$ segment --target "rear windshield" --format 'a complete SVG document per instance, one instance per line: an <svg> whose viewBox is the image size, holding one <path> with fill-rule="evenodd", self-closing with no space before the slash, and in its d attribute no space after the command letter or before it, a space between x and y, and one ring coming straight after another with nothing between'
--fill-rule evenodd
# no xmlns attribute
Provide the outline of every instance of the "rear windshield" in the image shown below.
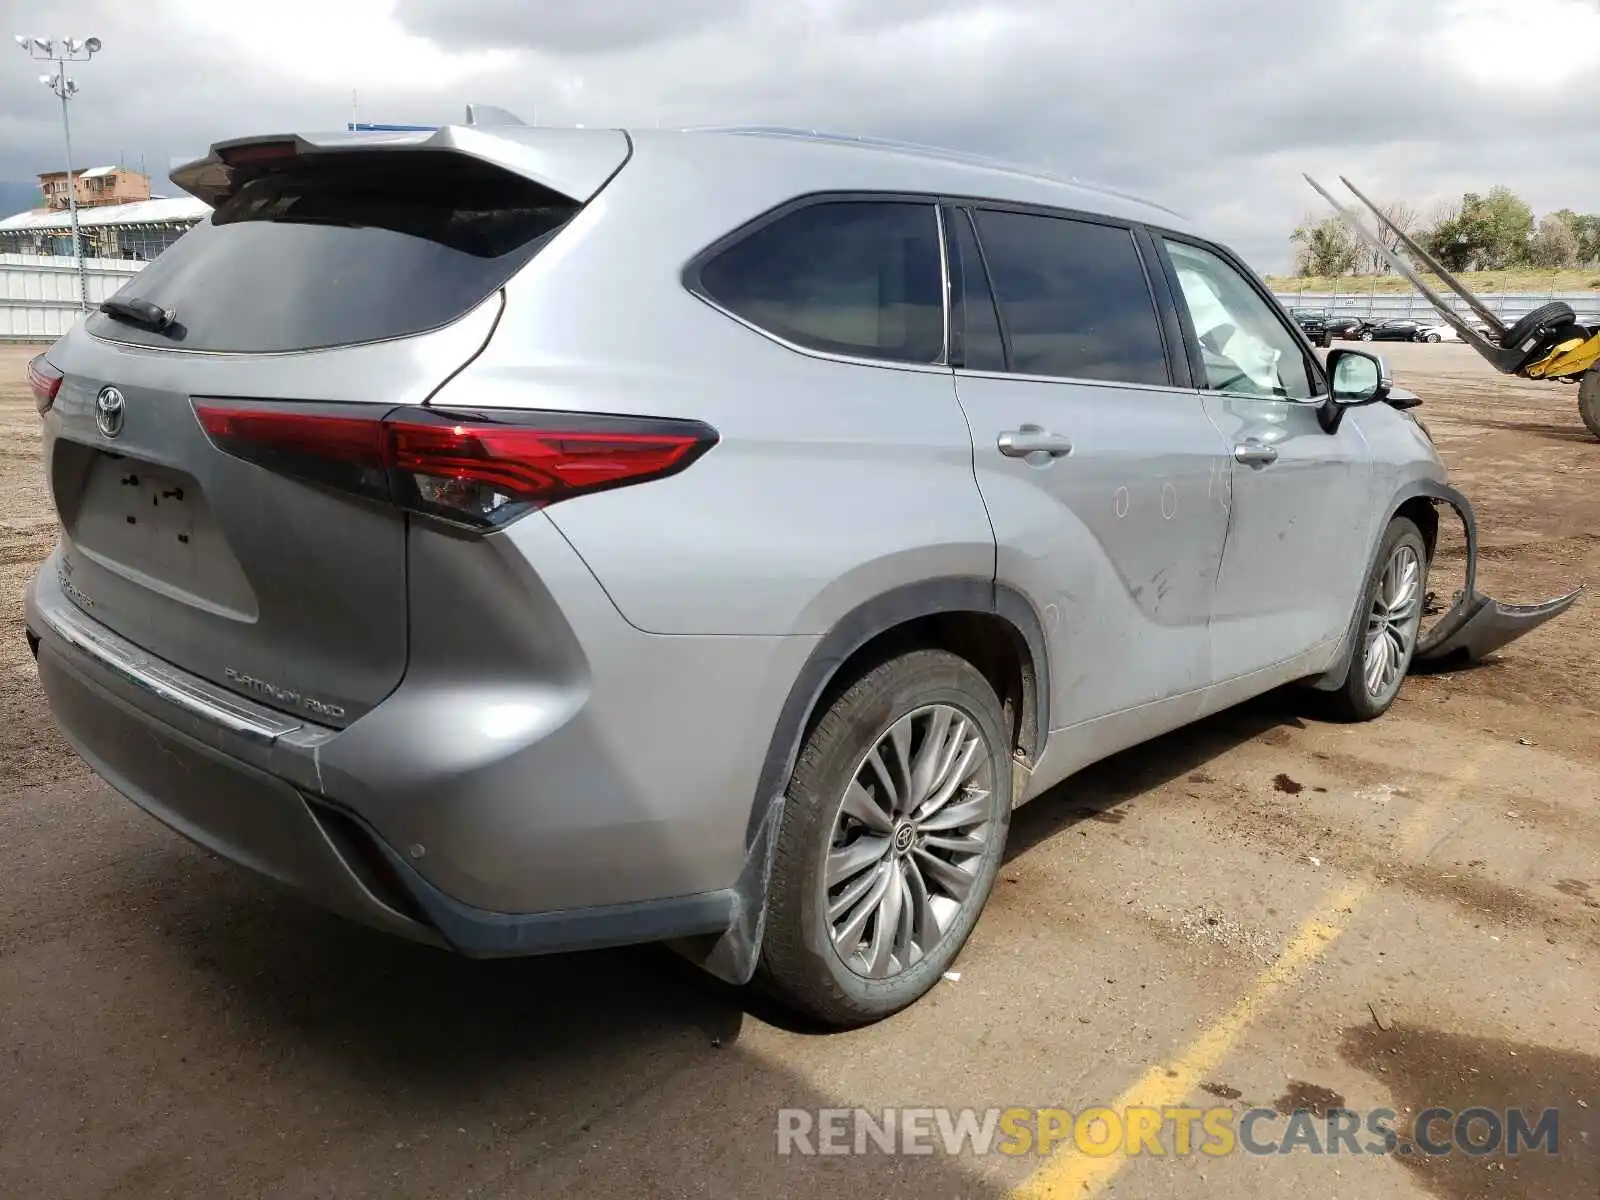
<svg viewBox="0 0 1600 1200"><path fill-rule="evenodd" d="M143 298L175 313L174 325L159 333L95 312L87 328L97 336L122 342L220 352L283 352L365 342L413 334L451 323L498 289L579 209L577 202L518 176L461 155L429 152L319 157L310 168L278 170L244 183L205 221L178 240L118 293L122 298Z"/></svg>

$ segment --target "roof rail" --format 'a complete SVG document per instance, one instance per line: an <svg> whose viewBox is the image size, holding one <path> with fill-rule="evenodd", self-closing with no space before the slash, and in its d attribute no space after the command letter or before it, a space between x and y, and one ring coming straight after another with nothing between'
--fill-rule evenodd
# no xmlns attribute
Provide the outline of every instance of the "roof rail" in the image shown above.
<svg viewBox="0 0 1600 1200"><path fill-rule="evenodd" d="M1063 179L1039 169L974 153L910 141L797 127L757 125L707 125L686 127L684 131L791 137L817 141L858 145L865 147L919 154L952 162L1057 182L1066 182L1074 186L1143 205L1182 219L1184 214L1147 198L1073 176Z"/></svg>

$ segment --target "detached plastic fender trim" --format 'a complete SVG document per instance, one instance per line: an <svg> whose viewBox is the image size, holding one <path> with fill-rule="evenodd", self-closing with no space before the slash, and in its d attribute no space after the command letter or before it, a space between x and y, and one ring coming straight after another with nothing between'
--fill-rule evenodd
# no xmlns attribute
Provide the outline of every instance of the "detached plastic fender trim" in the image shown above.
<svg viewBox="0 0 1600 1200"><path fill-rule="evenodd" d="M1430 670L1446 669L1455 662L1475 662L1521 637L1568 610L1586 590L1581 586L1567 595L1535 605L1506 605L1475 591L1468 597L1464 596L1446 617L1437 624L1423 644L1419 644L1413 659L1413 666Z"/></svg>
<svg viewBox="0 0 1600 1200"><path fill-rule="evenodd" d="M1582 586L1561 597L1536 605L1505 605L1479 592L1476 585L1478 542L1475 512L1468 498L1454 487L1434 480L1417 480L1405 486L1391 499L1386 519L1379 528L1363 578L1370 578L1382 540L1382 532L1405 503L1422 496L1436 506L1447 503L1460 517L1467 542L1467 561L1463 588L1453 607L1420 640L1413 657L1412 668L1435 671L1474 662L1507 645L1568 610L1586 589ZM1343 684L1360 635L1364 613L1359 608L1353 614L1339 655L1325 673L1311 682L1319 690L1335 690Z"/></svg>

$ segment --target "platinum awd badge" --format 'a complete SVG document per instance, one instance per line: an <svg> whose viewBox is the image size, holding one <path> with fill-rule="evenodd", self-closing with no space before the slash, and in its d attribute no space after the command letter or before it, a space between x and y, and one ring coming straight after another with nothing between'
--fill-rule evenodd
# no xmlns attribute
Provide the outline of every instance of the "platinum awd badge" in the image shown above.
<svg viewBox="0 0 1600 1200"><path fill-rule="evenodd" d="M318 715L333 718L343 718L346 710L340 705L318 700L298 692L249 675L230 667L224 667L225 678L235 686L262 695L277 704L299 709Z"/></svg>

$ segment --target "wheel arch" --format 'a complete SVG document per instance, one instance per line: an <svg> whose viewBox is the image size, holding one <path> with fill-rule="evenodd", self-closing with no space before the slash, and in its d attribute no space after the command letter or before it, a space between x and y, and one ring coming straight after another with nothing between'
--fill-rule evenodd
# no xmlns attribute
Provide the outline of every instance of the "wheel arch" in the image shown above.
<svg viewBox="0 0 1600 1200"><path fill-rule="evenodd" d="M937 645L964 656L996 683L996 673L1015 669L1014 687L996 686L1003 704L1012 705L1017 745L1032 763L1042 750L1049 730L1050 676L1044 627L1033 605L1018 591L987 578L940 578L897 587L861 603L841 617L819 641L797 675L782 706L762 765L750 812L746 837L755 838L772 801L783 793L804 739L831 698L876 662L913 648ZM1010 641L1011 662L1004 662L1003 647L991 639L1000 632Z"/></svg>
<svg viewBox="0 0 1600 1200"><path fill-rule="evenodd" d="M1477 540L1476 520L1470 501L1459 490L1440 480L1419 478L1402 485L1391 498L1382 521L1377 524L1361 578L1371 578L1386 531L1396 517L1405 517L1414 521L1422 532L1430 563L1436 551L1440 526L1437 506L1445 503L1454 509L1461 520L1467 544L1465 595L1472 595L1475 587ZM1352 615L1337 656L1328 669L1313 681L1312 686L1320 690L1335 690L1342 684L1356 648L1363 615L1359 603Z"/></svg>
<svg viewBox="0 0 1600 1200"><path fill-rule="evenodd" d="M1017 672L1015 723L1018 746L1031 764L1042 751L1049 731L1050 671L1043 625L1033 605L1019 592L989 578L953 577L927 580L890 589L852 608L819 640L792 683L774 728L748 812L746 861L733 888L736 916L721 935L681 940L672 945L683 956L723 981L742 986L754 976L764 935L767 892L788 781L805 737L822 710L831 689L847 683L897 647L944 646L959 654L963 629L970 638L973 620L984 622L990 650L995 648L993 633L1007 631ZM993 682L994 662L974 662ZM1005 688L996 688L1006 704Z"/></svg>

